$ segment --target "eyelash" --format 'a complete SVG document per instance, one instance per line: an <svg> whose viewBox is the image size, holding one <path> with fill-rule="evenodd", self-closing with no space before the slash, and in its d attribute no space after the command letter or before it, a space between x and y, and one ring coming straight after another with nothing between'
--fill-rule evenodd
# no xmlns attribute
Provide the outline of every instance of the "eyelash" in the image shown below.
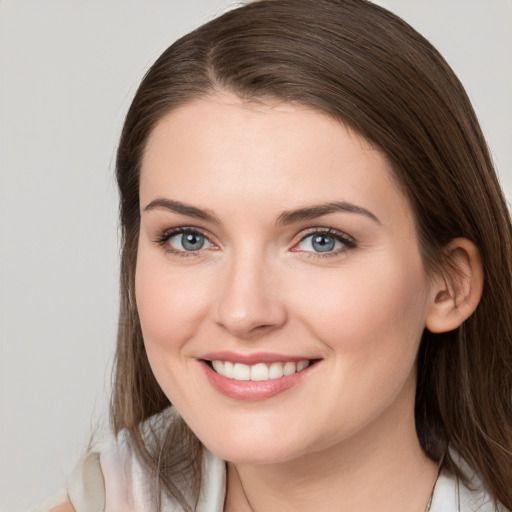
<svg viewBox="0 0 512 512"><path fill-rule="evenodd" d="M355 249L357 246L356 242L353 238L342 232L331 228L311 228L306 233L302 233L300 237L294 244L291 250L293 252L300 252L309 258L327 258L337 256L349 250ZM188 251L175 249L167 243L173 237L185 233L204 237L211 246L218 247L210 240L210 236L203 231L197 228L187 227L179 227L163 231L154 241L158 245L164 248L167 253L181 257L196 257L204 250ZM331 238L343 244L342 248L324 253L312 251L307 251L294 248L311 236L319 234Z"/></svg>

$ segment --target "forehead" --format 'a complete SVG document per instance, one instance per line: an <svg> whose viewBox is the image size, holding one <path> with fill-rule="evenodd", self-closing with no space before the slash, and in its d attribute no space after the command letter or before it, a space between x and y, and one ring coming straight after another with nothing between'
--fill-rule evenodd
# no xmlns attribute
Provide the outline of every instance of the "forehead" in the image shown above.
<svg viewBox="0 0 512 512"><path fill-rule="evenodd" d="M347 126L327 115L303 106L274 101L256 103L244 101L229 95L218 95L191 102L172 111L163 118L150 135L143 158L141 176L141 205L159 195L169 195L176 199L211 206L243 205L244 209L261 206L261 201L276 207L294 208L307 203L347 200L373 206L380 212L384 219L392 213L410 214L410 210L394 179L391 167L384 153L374 147L365 139Z"/></svg>

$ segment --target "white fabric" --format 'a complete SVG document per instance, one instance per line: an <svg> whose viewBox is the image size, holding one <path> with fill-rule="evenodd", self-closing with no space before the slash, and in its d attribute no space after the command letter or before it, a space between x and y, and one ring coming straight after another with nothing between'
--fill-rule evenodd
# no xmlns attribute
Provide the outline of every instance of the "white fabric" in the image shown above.
<svg viewBox="0 0 512 512"><path fill-rule="evenodd" d="M435 487L430 512L506 512L506 509L502 507L495 507L491 498L485 490L477 477L473 477L471 482L473 490L469 489L453 475L442 472L439 477Z"/></svg>
<svg viewBox="0 0 512 512"><path fill-rule="evenodd" d="M196 508L196 512L222 512L225 498L226 482L226 467L225 462L217 457L207 450L205 450L203 473L203 477L198 503Z"/></svg>

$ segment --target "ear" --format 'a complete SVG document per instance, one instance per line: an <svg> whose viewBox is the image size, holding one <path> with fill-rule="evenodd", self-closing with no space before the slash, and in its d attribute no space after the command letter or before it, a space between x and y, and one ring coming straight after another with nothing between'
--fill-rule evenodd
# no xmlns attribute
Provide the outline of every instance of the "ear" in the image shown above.
<svg viewBox="0 0 512 512"><path fill-rule="evenodd" d="M445 248L445 263L443 268L433 281L432 286L432 299L431 306L426 319L426 328L433 333L447 332L457 328L475 311L482 296L484 277L482 263L479 251L475 244L466 238L458 238L451 241Z"/></svg>

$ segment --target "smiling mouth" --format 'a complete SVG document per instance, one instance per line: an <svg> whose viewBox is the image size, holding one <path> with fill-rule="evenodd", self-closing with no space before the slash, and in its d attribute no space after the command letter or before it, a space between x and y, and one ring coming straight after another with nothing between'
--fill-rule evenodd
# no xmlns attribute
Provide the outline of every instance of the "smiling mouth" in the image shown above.
<svg viewBox="0 0 512 512"><path fill-rule="evenodd" d="M297 386L310 375L316 374L315 369L323 359L310 359L298 357L290 357L274 354L257 353L249 355L244 355L226 352L219 352L209 354L198 360L209 382L217 391L230 398L251 402L266 400Z"/></svg>
<svg viewBox="0 0 512 512"><path fill-rule="evenodd" d="M234 363L230 361L214 360L205 362L218 374L226 378L239 381L264 381L277 379L302 372L316 361L311 360L303 360L296 362L291 361L287 362L259 363L248 365L241 363Z"/></svg>

